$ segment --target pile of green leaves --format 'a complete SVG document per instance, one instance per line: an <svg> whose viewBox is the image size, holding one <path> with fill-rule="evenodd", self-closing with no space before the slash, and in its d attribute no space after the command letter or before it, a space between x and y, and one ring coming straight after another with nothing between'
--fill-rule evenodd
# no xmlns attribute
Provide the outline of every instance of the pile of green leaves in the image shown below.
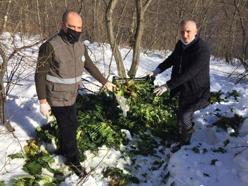
<svg viewBox="0 0 248 186"><path fill-rule="evenodd" d="M133 123L133 125L128 127L127 129L134 133L143 135L145 131L149 130L153 135L158 137L164 140L173 140L177 137L176 114L177 103L176 99L169 96L169 93L165 93L161 96L156 96L153 92L154 88L153 79L147 78L137 80L128 80L124 82L121 79L118 83L118 79L116 80L116 84L118 88L117 95L124 96L128 101L130 108L126 120L128 120L127 124L128 123ZM121 123L124 125L126 123Z"/></svg>
<svg viewBox="0 0 248 186"><path fill-rule="evenodd" d="M133 135L139 135L141 139L146 139L148 140L141 140L137 145L138 147L152 147L152 150L144 149L147 152L137 151L143 154L148 154L157 146L154 140L150 140L146 133L148 131L153 135L159 137L163 141L169 140L173 141L177 135L175 111L177 103L175 99L171 99L167 93L160 97L155 96L153 93L154 88L153 79L147 78L141 79L115 79L114 82L117 87L116 94L102 91L97 94L87 94L78 97L76 103L78 114L78 123L79 125L77 135L78 144L81 155L81 161L85 158L83 154L86 150L97 151L99 146L100 147L104 145L118 149L121 144L126 144L125 134L121 133L121 129L126 129ZM56 124L52 124L49 128L41 128L36 130L39 141L50 143L53 141L57 142ZM125 118L123 113L119 106L115 96L124 96L130 108ZM145 141L146 145L140 144Z"/></svg>
<svg viewBox="0 0 248 186"><path fill-rule="evenodd" d="M106 92L101 92L96 95L94 94L89 94L78 97L77 102L78 118L78 122L79 126L77 134L77 140L82 160L85 158L83 154L86 150L97 151L99 146L100 147L104 145L108 147L112 147L118 149L120 145L123 141L125 136L120 132L120 128L118 125L119 116L121 116L121 111L118 107L117 103L113 95L109 94Z"/></svg>
<svg viewBox="0 0 248 186"><path fill-rule="evenodd" d="M36 185L56 185L63 181L64 181L64 177L63 173L59 170L52 168L51 165L54 161L53 157L45 150L42 150L35 140L31 140L27 141L27 145L24 146L24 153L23 155L19 153L10 155L9 157L13 159L14 158L25 158L25 163L23 167L23 170L28 173L30 174L28 175L15 178L12 180L12 185L15 186L23 185L27 186Z"/></svg>
<svg viewBox="0 0 248 186"><path fill-rule="evenodd" d="M141 79L115 79L114 83L117 85L117 91L115 94L106 92L101 92L97 94L88 94L78 97L77 101L78 121L79 126L77 134L77 139L82 160L84 160L84 156L83 154L86 150L97 151L98 147L104 145L118 149L121 144L126 144L125 135L121 133L121 129L125 129L131 132L132 135L138 135L142 138L148 139L145 134L148 130L153 135L159 137L162 141L175 139L177 135L175 111L177 103L175 99L171 99L167 93L160 97L154 96L153 91L154 87L153 80L148 78ZM56 135L56 126L52 126L49 130L37 130L37 135L41 141L50 142ZM125 97L130 108L127 114L127 117L124 117L122 111L119 106L115 96L121 96ZM154 140L143 140L146 142L151 142L150 147L157 147L154 144ZM149 144L143 145L141 144L137 146L149 146ZM149 151L153 152L153 148Z"/></svg>

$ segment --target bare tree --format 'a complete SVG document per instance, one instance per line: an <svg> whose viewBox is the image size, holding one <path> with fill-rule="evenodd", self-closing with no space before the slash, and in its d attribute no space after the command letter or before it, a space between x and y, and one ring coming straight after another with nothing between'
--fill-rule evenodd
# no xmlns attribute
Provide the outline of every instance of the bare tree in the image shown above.
<svg viewBox="0 0 248 186"><path fill-rule="evenodd" d="M129 77L135 77L138 68L140 57L140 52L141 42L144 30L145 23L144 20L144 16L146 11L152 0L146 0L144 4L143 1L144 0L136 0L136 6L137 24L135 36L135 42L133 48L133 55L132 64L130 69L128 73Z"/></svg>
<svg viewBox="0 0 248 186"><path fill-rule="evenodd" d="M28 70L24 67L29 66L26 68L30 68L30 66L24 62L27 62L24 60L29 58L29 56L20 53L26 49L29 49L43 42L43 40L40 40L38 41L28 45L25 45L21 47L16 47L14 48L12 53L7 57L7 63L14 60L14 63L12 63L11 69L9 73L7 72L5 72L6 85L5 86L5 95L8 96L11 91L15 86L16 85L18 85L19 81L26 78L26 75L23 75L25 71L27 71ZM16 57L15 58L15 59L12 58ZM30 58L29 61L31 60ZM35 64L34 62L33 64ZM21 69L22 67L22 71Z"/></svg>
<svg viewBox="0 0 248 186"><path fill-rule="evenodd" d="M10 123L6 121L5 112L5 100L6 98L4 84L4 77L7 67L7 59L3 48L1 44L0 45L0 62L1 60L0 67L0 124L4 125L7 129L8 131L13 132L14 130L14 129L10 124Z"/></svg>
<svg viewBox="0 0 248 186"><path fill-rule="evenodd" d="M0 46L1 65L0 72L0 116L1 124L4 124L5 122L4 110L5 94L4 84L4 80L3 80L5 72L7 68L7 59L4 51L1 45Z"/></svg>
<svg viewBox="0 0 248 186"><path fill-rule="evenodd" d="M207 1L201 0L107 0L43 0L20 0L16 1L10 0L0 0L0 33L6 32L26 34L32 35L37 34L43 38L47 38L53 35L60 29L61 16L65 9L76 9L84 18L84 27L83 38L93 42L105 43L106 42L110 43L117 66L119 76L126 76L123 60L117 46L123 46L133 48L133 54L132 65L128 72L129 77L134 77L137 71L140 59L139 55L141 48L148 49L172 50L176 41L178 40L178 23L183 19L193 19L199 24L201 37L209 43L211 48L212 54L218 57L224 57L227 62L232 62L234 58L238 58L247 70L248 46L248 0L211 0Z"/></svg>
<svg viewBox="0 0 248 186"><path fill-rule="evenodd" d="M114 35L113 26L113 12L118 2L118 0L110 0L110 1L107 8L106 17L107 31L109 40L112 50L116 63L119 77L123 77L122 78L126 77L126 74L123 62L120 51L119 51L117 43Z"/></svg>

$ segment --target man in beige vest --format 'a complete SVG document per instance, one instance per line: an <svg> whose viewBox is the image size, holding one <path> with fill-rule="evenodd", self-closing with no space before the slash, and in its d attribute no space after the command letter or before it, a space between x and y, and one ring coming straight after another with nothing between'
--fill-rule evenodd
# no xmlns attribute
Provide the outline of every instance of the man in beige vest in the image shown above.
<svg viewBox="0 0 248 186"><path fill-rule="evenodd" d="M97 80L104 85L105 88L111 91L115 90L115 85L105 79L93 63L88 55L86 47L79 40L81 32L82 32L83 24L81 16L76 11L67 11L63 14L62 21L62 27L59 33L40 46L39 50L38 61L35 76L35 81L37 94L40 104L40 113L46 117L50 116L50 109L55 117L58 124L59 136L58 135L59 143L59 153L66 157L66 162L78 176L83 176L86 174L84 168L80 165L79 156L76 139L77 121L75 103L78 89L81 79L83 69L85 69Z"/></svg>

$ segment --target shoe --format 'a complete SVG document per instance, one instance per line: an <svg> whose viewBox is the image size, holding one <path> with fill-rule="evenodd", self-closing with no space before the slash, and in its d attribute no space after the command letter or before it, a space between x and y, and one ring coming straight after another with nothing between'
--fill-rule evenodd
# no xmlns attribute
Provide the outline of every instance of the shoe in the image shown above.
<svg viewBox="0 0 248 186"><path fill-rule="evenodd" d="M179 132L179 136L180 134L178 141L178 142L174 143L170 146L170 150L173 154L174 153L181 149L182 146L186 145L190 145L191 138L192 134L194 131L193 127L192 127L188 129L186 129L182 128Z"/></svg>
<svg viewBox="0 0 248 186"><path fill-rule="evenodd" d="M182 131L182 133L180 135L180 143L183 145L189 145L191 140L192 135L194 131L194 128L192 127L188 129L183 128Z"/></svg>

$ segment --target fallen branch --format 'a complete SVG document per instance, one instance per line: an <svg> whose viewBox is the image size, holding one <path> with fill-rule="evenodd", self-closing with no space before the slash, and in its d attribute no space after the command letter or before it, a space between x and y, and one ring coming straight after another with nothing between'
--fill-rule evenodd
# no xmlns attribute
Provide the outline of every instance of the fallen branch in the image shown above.
<svg viewBox="0 0 248 186"><path fill-rule="evenodd" d="M98 163L95 167L88 172L85 177L80 178L77 184L78 185L82 185L87 179L90 175L90 173L92 173L98 166L99 168L99 166L108 154L109 153L109 149L107 152L103 157Z"/></svg>

